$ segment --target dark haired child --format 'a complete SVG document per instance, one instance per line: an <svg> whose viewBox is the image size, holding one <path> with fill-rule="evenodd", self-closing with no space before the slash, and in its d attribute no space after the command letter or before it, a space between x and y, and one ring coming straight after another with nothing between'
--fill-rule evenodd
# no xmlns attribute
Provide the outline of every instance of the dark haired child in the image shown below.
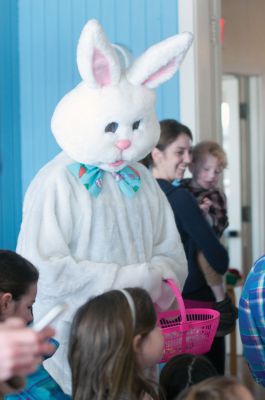
<svg viewBox="0 0 265 400"><path fill-rule="evenodd" d="M207 283L198 262L197 254L200 250L212 267L220 274L225 274L228 268L228 253L210 226L199 207L197 202L193 195L180 184L185 172L191 162L191 157L192 135L190 129L177 121L172 119L169 119L160 121L160 128L161 132L159 141L149 157L144 160L144 164L150 168L160 187L167 197L173 211L176 225L179 231L184 248L188 263L188 276L186 280L182 291L182 295L187 307L187 302L200 304L199 307L203 306L207 308L211 307L216 300L210 287ZM207 355L220 374L224 373L225 367L225 344L223 336L214 339L211 350Z"/></svg>
<svg viewBox="0 0 265 400"><path fill-rule="evenodd" d="M210 377L218 375L217 371L213 365L206 357L197 355L187 354L181 354L172 358L166 363L161 372L159 380L160 387L163 394L166 400L172 400L183 390L201 381Z"/></svg>
<svg viewBox="0 0 265 400"><path fill-rule="evenodd" d="M38 270L27 260L15 252L7 250L0 250L0 320L3 321L10 317L20 317L27 325L33 321L32 307L37 293L37 284L39 276ZM27 376L26 387L17 393L5 395L4 400L27 399L52 399L65 400L71 398L63 393L61 389L44 368L41 364L37 371L31 375Z"/></svg>

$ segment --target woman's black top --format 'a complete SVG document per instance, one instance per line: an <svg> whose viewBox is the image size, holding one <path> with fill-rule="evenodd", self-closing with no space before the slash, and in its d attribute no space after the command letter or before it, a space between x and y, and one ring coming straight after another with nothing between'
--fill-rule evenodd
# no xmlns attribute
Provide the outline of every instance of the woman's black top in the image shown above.
<svg viewBox="0 0 265 400"><path fill-rule="evenodd" d="M182 293L184 298L200 300L214 300L212 292L210 288L207 284L198 264L197 257L198 252L202 252L207 261L218 274L223 274L227 271L229 259L226 249L222 246L214 232L206 220L196 201L190 192L180 186L176 187L169 182L163 179L157 179L158 184L166 195L173 211L177 227L179 231L186 255L188 263L188 275Z"/></svg>

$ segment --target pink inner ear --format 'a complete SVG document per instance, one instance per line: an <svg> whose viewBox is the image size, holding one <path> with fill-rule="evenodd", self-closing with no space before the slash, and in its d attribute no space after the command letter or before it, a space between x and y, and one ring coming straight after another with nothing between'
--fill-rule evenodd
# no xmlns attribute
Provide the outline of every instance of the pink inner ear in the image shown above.
<svg viewBox="0 0 265 400"><path fill-rule="evenodd" d="M92 64L92 68L95 79L100 86L105 86L110 84L111 82L111 76L110 72L109 63L106 57L97 49L95 49L93 55Z"/></svg>
<svg viewBox="0 0 265 400"><path fill-rule="evenodd" d="M153 81L158 80L159 77L164 75L170 73L173 68L175 71L176 64L177 62L175 58L174 59L169 62L169 63L162 67L157 71L153 74L148 77L143 83L143 85L148 84L148 83Z"/></svg>

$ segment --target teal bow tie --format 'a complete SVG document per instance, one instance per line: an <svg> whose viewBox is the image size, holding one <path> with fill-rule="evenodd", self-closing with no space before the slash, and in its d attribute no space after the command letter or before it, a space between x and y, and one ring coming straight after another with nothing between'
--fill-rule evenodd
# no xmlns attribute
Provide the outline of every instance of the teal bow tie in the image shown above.
<svg viewBox="0 0 265 400"><path fill-rule="evenodd" d="M97 197L100 193L102 189L103 180L104 174L107 172L98 167L90 165L76 163L72 163L67 167L72 174L79 179L82 184L83 184L93 197ZM108 172L112 175L123 194L129 197L133 197L138 190L140 186L140 177L139 173L135 169L130 166L126 166L121 170L117 172Z"/></svg>

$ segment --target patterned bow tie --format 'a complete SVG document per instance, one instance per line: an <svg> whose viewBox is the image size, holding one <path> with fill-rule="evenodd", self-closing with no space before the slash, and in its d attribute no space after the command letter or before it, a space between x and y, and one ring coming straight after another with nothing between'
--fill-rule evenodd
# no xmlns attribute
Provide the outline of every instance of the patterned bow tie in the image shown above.
<svg viewBox="0 0 265 400"><path fill-rule="evenodd" d="M128 197L133 197L138 190L140 186L140 177L139 173L135 169L130 166L126 166L121 170L117 172L108 172L103 170L98 167L84 164L74 163L67 167L72 174L79 179L82 184L83 184L93 197L97 197L100 193L102 189L103 179L105 172L110 173L113 177L118 185L122 193Z"/></svg>

